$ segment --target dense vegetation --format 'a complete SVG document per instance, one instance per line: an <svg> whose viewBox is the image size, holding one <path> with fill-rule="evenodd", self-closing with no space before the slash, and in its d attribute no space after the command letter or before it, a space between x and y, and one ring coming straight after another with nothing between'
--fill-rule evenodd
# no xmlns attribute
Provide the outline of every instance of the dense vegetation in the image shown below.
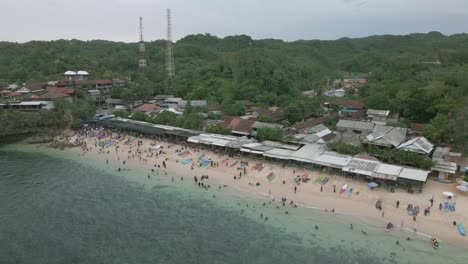
<svg viewBox="0 0 468 264"><path fill-rule="evenodd" d="M464 150L468 150L468 131L465 126L468 120L468 34L445 36L437 32L425 34L413 34L405 36L374 36L357 39L344 38L333 41L322 41L318 40L287 42L272 39L254 40L245 35L220 38L209 35L190 35L178 41L175 46L176 77L169 82L166 77L164 63L165 42L159 41L146 43L148 66L143 73L137 70L137 43L126 43L103 41L62 40L46 42L33 41L23 44L0 42L0 85L15 82L38 81L58 79L65 70L87 69L95 78L130 77L133 81L140 80L139 85L126 92L122 91L118 96L131 100L135 94L140 98L150 94L169 93L189 99L207 99L229 114L240 115L245 112L245 99L255 105L271 106L276 105L284 107L287 119L292 123L303 119L313 114L320 114L319 103L330 99L319 96L312 99L301 96L302 91L315 89L319 94L336 78L349 78L357 75L370 79L369 84L360 90L359 94L347 96L363 100L368 108L390 109L409 121L431 123L424 134L438 143L444 142ZM441 65L424 63L439 58Z"/></svg>
<svg viewBox="0 0 468 264"><path fill-rule="evenodd" d="M95 112L95 106L82 99L77 98L73 103L62 100L55 101L55 109L49 111L29 112L0 111L0 136L11 135L11 134L28 132L32 129L41 128L67 128L80 126L82 122L91 118Z"/></svg>

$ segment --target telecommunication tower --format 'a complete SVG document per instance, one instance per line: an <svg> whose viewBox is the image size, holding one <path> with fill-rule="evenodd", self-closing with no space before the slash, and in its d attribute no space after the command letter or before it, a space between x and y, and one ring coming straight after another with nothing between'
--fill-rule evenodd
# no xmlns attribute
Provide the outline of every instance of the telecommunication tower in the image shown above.
<svg viewBox="0 0 468 264"><path fill-rule="evenodd" d="M139 46L139 68L141 69L145 67L146 67L145 47L144 43L143 34L143 18L141 17L139 17L139 31L140 35Z"/></svg>
<svg viewBox="0 0 468 264"><path fill-rule="evenodd" d="M166 10L167 14L167 30L166 51L166 68L169 79L171 79L174 77L175 73L174 59L173 52L172 34L171 29L171 11L172 10L168 9Z"/></svg>

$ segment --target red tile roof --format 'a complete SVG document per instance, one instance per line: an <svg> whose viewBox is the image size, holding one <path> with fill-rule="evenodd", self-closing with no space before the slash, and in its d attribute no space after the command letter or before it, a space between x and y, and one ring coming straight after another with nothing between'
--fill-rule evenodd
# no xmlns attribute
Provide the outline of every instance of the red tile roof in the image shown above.
<svg viewBox="0 0 468 264"><path fill-rule="evenodd" d="M113 84L112 80L95 80L95 82L94 80L95 84Z"/></svg>
<svg viewBox="0 0 468 264"><path fill-rule="evenodd" d="M312 127L316 125L320 124L324 122L324 118L322 117L318 117L320 118L310 118L304 121L298 122L294 124L294 125L290 127L297 130L300 130Z"/></svg>
<svg viewBox="0 0 468 264"><path fill-rule="evenodd" d="M361 102L356 100L338 99L333 102L332 103L342 108L358 108L362 109L364 106L365 105Z"/></svg>
<svg viewBox="0 0 468 264"><path fill-rule="evenodd" d="M33 83L29 83L25 85L25 87L32 91L34 91L44 89L45 86L46 88L46 83L42 82L31 82Z"/></svg>
<svg viewBox="0 0 468 264"><path fill-rule="evenodd" d="M9 94L11 97L17 96L21 96L21 94L17 92L13 92Z"/></svg>
<svg viewBox="0 0 468 264"><path fill-rule="evenodd" d="M137 111L150 112L159 111L160 109L160 107L154 104L144 104L134 109Z"/></svg>
<svg viewBox="0 0 468 264"><path fill-rule="evenodd" d="M426 125L427 124L417 123L411 123L411 130L417 132L423 132Z"/></svg>
<svg viewBox="0 0 468 264"><path fill-rule="evenodd" d="M228 116L223 117L224 121L221 125L225 128L231 129L232 130L250 134L252 131L252 125L257 121L246 119L242 119L238 117Z"/></svg>
<svg viewBox="0 0 468 264"><path fill-rule="evenodd" d="M66 87L47 87L46 90L46 92L51 92L57 90L64 94L71 95L71 96L75 94L76 90L74 88Z"/></svg>
<svg viewBox="0 0 468 264"><path fill-rule="evenodd" d="M51 89L45 94L41 96L41 98L48 99L54 99L61 98L70 97L70 95L65 93L60 90L62 88L54 88L56 89Z"/></svg>
<svg viewBox="0 0 468 264"><path fill-rule="evenodd" d="M9 90L2 90L1 89L0 94L9 94L12 92Z"/></svg>

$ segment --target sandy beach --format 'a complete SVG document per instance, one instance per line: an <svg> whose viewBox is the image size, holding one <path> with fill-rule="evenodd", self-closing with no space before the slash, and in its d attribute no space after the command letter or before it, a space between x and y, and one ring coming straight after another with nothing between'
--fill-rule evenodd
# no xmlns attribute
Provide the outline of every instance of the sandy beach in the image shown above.
<svg viewBox="0 0 468 264"><path fill-rule="evenodd" d="M165 174L182 176L187 181L194 182L194 175L200 181L201 175L208 175L208 179L203 180L203 183L212 187L222 186L255 193L266 196L271 200L280 201L283 197L287 199L287 206L292 206L291 201L298 206L321 209L341 214L368 217L380 222L383 230L388 222L392 222L396 226L401 226L409 231L430 237L435 237L447 243L462 247L468 248L468 238L461 236L453 221L468 226L468 196L457 191L454 184L445 184L429 179L425 185L422 193L417 192L410 194L404 189L396 189L394 193L387 191L384 186L372 190L367 186L368 182L345 177L338 173L312 170L293 166L283 166L250 156L241 156L231 157L197 147L178 145L171 142L162 141L146 138L136 138L127 134L110 146L99 146L99 142L118 137L115 132L107 137L96 138L90 132L87 137L77 136L67 139L71 142L80 141L87 144L82 147L77 147L69 150L81 155L97 157L104 163L123 169L127 166L137 166L148 170L148 175L135 175L135 177L149 177L148 181L160 177L170 177ZM439 204L446 201L456 201L456 212L449 212L439 209ZM409 204L420 207L420 211L415 221L406 211ZM293 180L296 176L305 174L311 179L298 185ZM198 159L201 154L205 154L202 160L212 159L214 165L200 166ZM448 191L456 193L456 199L448 200L441 192ZM430 199L434 196L434 203L429 215L424 216L424 209L431 206ZM378 199L382 200L382 210L377 210L375 204ZM327 184L320 184L317 179L329 178ZM267 176L273 172L275 176L272 181L267 181ZM340 193L340 188L345 185L349 187L344 193ZM192 158L191 162L183 165L182 161ZM260 164L261 170L254 169L255 164ZM242 161L249 164L239 169ZM353 193L349 194L348 189L353 187ZM178 154L188 152L183 157ZM160 149L151 149L158 145ZM395 207L399 200L399 208ZM162 168L165 161L166 169ZM288 211L293 213L293 208Z"/></svg>

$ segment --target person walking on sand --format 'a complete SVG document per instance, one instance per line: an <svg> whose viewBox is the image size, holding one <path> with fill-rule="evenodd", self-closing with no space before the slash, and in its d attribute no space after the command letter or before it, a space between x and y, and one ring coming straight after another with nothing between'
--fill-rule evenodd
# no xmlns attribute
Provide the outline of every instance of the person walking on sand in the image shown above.
<svg viewBox="0 0 468 264"><path fill-rule="evenodd" d="M297 191L297 186L295 186L294 189L294 193L298 192Z"/></svg>
<svg viewBox="0 0 468 264"><path fill-rule="evenodd" d="M321 184L320 192L323 192L323 184Z"/></svg>
<svg viewBox="0 0 468 264"><path fill-rule="evenodd" d="M336 185L334 183L333 188L333 192L336 193Z"/></svg>
<svg viewBox="0 0 468 264"><path fill-rule="evenodd" d="M434 200L434 196L430 199L431 207L433 207Z"/></svg>
<svg viewBox="0 0 468 264"><path fill-rule="evenodd" d="M396 203L396 208L399 208L400 201L398 199Z"/></svg>
<svg viewBox="0 0 468 264"><path fill-rule="evenodd" d="M384 217L384 212L382 212L382 217Z"/></svg>

